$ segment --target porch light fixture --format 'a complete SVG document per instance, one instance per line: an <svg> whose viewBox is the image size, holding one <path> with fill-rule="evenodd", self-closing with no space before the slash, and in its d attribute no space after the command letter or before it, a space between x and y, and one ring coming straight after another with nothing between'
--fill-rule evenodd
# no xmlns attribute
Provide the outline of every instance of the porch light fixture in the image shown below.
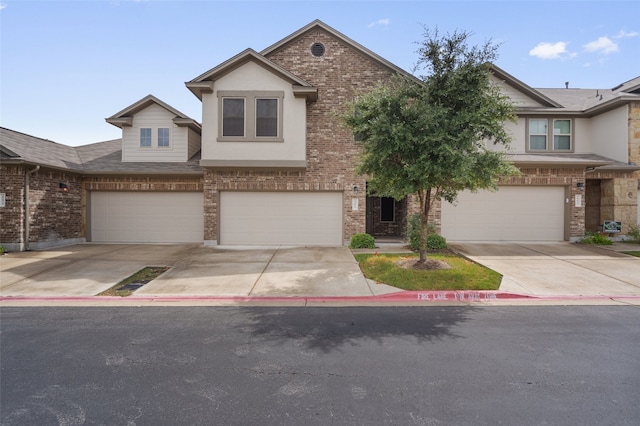
<svg viewBox="0 0 640 426"><path fill-rule="evenodd" d="M578 189L584 189L585 185L584 182L577 182L577 184L576 185Z"/></svg>
<svg viewBox="0 0 640 426"><path fill-rule="evenodd" d="M356 185L353 186L353 191L354 193L358 193L358 186Z"/></svg>
<svg viewBox="0 0 640 426"><path fill-rule="evenodd" d="M63 182L59 183L59 187L60 191L65 193L69 191L68 185L65 183L61 183Z"/></svg>

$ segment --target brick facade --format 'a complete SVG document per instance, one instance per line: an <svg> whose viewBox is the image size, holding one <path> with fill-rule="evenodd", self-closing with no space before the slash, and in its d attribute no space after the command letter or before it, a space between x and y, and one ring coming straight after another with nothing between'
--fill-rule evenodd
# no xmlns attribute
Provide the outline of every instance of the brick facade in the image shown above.
<svg viewBox="0 0 640 426"><path fill-rule="evenodd" d="M30 248L46 247L71 242L79 242L83 239L81 201L82 195L81 175L42 168L29 176L29 233L28 244ZM2 211L2 226L0 230L0 243L13 250L21 250L26 248L25 233L25 181L27 172L34 169L34 166L4 166L0 166L0 184L6 195L6 204ZM60 187L61 182L66 185L68 190L64 192Z"/></svg>
<svg viewBox="0 0 640 426"><path fill-rule="evenodd" d="M6 249L15 250L14 245L20 246L23 242L24 230L24 199L25 177L26 168L22 166L8 166L2 165L0 168L0 191L5 194L5 206L0 208L0 242Z"/></svg>
<svg viewBox="0 0 640 426"><path fill-rule="evenodd" d="M80 168L75 173L43 168L29 176L29 243L51 244L81 240L86 237L92 191L195 191L204 193L204 241L219 241L219 191L258 191L341 192L343 196L343 238L346 243L353 234L369 231L376 235L404 235L407 217L419 211L419 203L415 194L396 204L396 220L392 223L380 223L380 200L366 195L366 178L354 173L362 149L340 118L346 102L388 80L392 73L390 68L321 26L316 26L269 51L267 58L318 89L317 101L307 101L306 132L306 169L273 171L204 169L201 175L155 175L142 176L143 168L118 175L81 175ZM582 167L521 167L521 175L501 179L499 184L513 186L559 186L565 188L566 197L565 232L567 239L574 240L583 237L585 230L594 230L605 220L622 220L624 234L637 219L640 173L616 170L588 172ZM0 209L0 244L22 249L25 245L25 188L27 171L35 168L31 165L0 165L0 191L6 194L6 206ZM628 127L629 162L640 165L640 102L630 102ZM441 202L434 201L428 219L440 231L442 220ZM317 57L310 52L315 42L324 44L324 55ZM65 183L69 189L65 192L60 190L59 183ZM192 167L183 173L197 172L200 168ZM358 210L352 208L354 198L359 204ZM63 166L44 162L54 168Z"/></svg>
<svg viewBox="0 0 640 426"><path fill-rule="evenodd" d="M314 29L293 40L267 56L272 61L318 88L318 100L307 104L307 122L306 147L307 169L303 171L229 171L207 170L204 177L205 207L205 240L218 240L218 190L302 191L342 191L344 195L344 216L343 237L347 242L353 234L365 232L366 178L357 175L354 171L361 149L355 141L350 130L343 125L338 115L343 111L344 103L353 99L359 91L370 89L389 78L392 72L381 64L362 54L322 29ZM325 48L325 54L319 58L311 54L311 46L319 41ZM352 210L352 198L357 198L359 207L357 211ZM359 189L357 194L353 189L356 185Z"/></svg>

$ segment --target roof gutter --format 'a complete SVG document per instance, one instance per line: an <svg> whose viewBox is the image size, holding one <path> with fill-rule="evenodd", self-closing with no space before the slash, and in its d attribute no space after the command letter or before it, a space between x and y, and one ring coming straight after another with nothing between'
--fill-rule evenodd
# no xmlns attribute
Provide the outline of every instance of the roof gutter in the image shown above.
<svg viewBox="0 0 640 426"><path fill-rule="evenodd" d="M30 176L35 173L40 169L40 165L36 165L34 169L27 171L25 175L25 192L24 213L25 219L24 236L24 242L25 252L30 250L29 244L30 232L30 195L29 191L30 187Z"/></svg>

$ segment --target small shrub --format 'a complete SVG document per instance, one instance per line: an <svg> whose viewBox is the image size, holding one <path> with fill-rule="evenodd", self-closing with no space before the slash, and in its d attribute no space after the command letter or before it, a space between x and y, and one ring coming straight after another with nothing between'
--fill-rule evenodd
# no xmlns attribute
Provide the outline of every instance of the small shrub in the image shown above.
<svg viewBox="0 0 640 426"><path fill-rule="evenodd" d="M3 255L6 251L5 247L1 245L0 246L0 255Z"/></svg>
<svg viewBox="0 0 640 426"><path fill-rule="evenodd" d="M631 225L627 235L630 239L630 241L638 243L640 243L640 226L636 225Z"/></svg>
<svg viewBox="0 0 640 426"><path fill-rule="evenodd" d="M421 231L420 226L420 214L414 214L408 220L406 236L408 236L410 249L414 251L419 251L420 247L420 235ZM428 224L429 234L427 238L427 248L436 250L446 248L446 239L436 233L435 226L432 224Z"/></svg>
<svg viewBox="0 0 640 426"><path fill-rule="evenodd" d="M427 248L437 250L439 249L443 249L447 247L446 239L443 237L435 233L430 233L427 238Z"/></svg>
<svg viewBox="0 0 640 426"><path fill-rule="evenodd" d="M584 244L605 245L611 245L614 243L607 236L599 234L587 233L583 239L580 241Z"/></svg>
<svg viewBox="0 0 640 426"><path fill-rule="evenodd" d="M375 241L374 237L368 234L364 233L359 233L352 236L350 244L350 248L354 249L367 248L375 248Z"/></svg>

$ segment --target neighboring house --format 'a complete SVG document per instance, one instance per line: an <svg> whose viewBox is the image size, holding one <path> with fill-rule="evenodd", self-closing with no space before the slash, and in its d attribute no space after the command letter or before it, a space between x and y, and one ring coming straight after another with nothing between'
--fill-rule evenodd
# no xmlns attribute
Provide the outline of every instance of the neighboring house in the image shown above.
<svg viewBox="0 0 640 426"><path fill-rule="evenodd" d="M345 103L396 73L413 76L318 20L262 51L246 50L185 84L202 103L202 125L150 95L105 120L122 129L122 139L73 148L6 129L0 129L0 192L4 194L0 210L0 244L13 251L85 241L102 242L197 242L212 245L343 245L356 233L367 232L377 237L403 237L408 215L417 210L413 197L400 201L366 195L366 178L354 174L361 148L338 117ZM456 206L445 203L435 209L432 218L449 240L511 241L526 240L576 240L587 231L596 231L605 220L623 221L623 234L638 221L638 173L640 161L640 77L610 90L534 89L496 67L494 79L517 104L519 121L508 125L514 137L510 156L523 175L502 180L499 192L462 193Z"/></svg>

